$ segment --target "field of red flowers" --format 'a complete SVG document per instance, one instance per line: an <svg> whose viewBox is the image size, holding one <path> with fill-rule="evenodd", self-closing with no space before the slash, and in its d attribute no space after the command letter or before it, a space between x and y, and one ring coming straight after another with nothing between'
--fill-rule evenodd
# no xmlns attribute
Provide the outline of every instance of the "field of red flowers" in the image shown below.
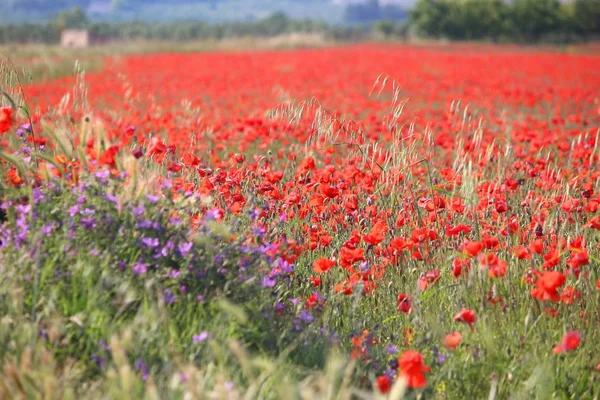
<svg viewBox="0 0 600 400"><path fill-rule="evenodd" d="M354 365L350 380L352 387L441 398L480 397L594 398L600 394L600 186L600 56L497 47L417 47L372 44L314 50L135 55L108 61L102 72L29 85L10 93L27 101L29 115L7 103L0 113L6 193L64 182L69 187L85 186L86 179L116 179L111 195L120 202L136 202L142 193L187 204L169 212L187 223L191 233L205 230L207 221L232 228L216 241L260 249L267 260L248 278L245 267L214 257L214 269L236 268L234 275L258 282L256 312L272 322L284 314L291 317L289 325L276 325L283 331L320 336L319 346L299 335L304 350L292 357L292 364L311 369L322 365L316 354L338 346ZM264 327L237 331L234 336L259 354L280 355L279 347L300 340L261 340ZM161 298L174 315L199 298L210 297L205 287L193 294L189 285L176 283ZM153 259L178 251L178 257L187 257L172 237L155 238L141 232L139 246ZM135 279L155 272L157 280L178 278L185 266L177 260L168 274L142 268L138 253L121 267ZM26 212L17 211L2 251L21 251L15 236ZM232 335L206 323L206 330L192 337L195 344ZM158 374L147 358L134 366L144 376ZM172 340L186 340L189 331L181 327Z"/></svg>

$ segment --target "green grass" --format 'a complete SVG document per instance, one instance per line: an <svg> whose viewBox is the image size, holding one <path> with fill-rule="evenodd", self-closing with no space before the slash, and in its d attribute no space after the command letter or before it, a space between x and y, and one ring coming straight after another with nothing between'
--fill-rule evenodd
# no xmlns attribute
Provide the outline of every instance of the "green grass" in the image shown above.
<svg viewBox="0 0 600 400"><path fill-rule="evenodd" d="M293 219L280 224L275 216L264 223L278 227L257 240L249 213L220 222L206 221L199 230L189 230L191 216L206 209L206 200L182 195L174 199L165 188L165 196L156 202L146 196L160 190L155 177L168 175L164 167L123 154L116 159L119 167L137 172L128 186L123 177L102 178L84 170L75 186L58 179L34 191L31 184L19 189L2 184L0 199L13 202L6 207L8 221L1 231L11 238L0 251L0 399L146 398L150 399L223 398L371 399L380 396L371 389L374 380L398 355L387 354L386 345L393 344L401 350L418 349L432 368L426 389L405 391L400 382L394 392L395 398L549 399L594 399L600 395L598 310L600 297L593 283L599 278L597 246L590 253L589 278L571 281L585 298L573 305L556 305L559 315L552 318L543 311L547 305L532 299L522 278L529 267L543 263L540 255L527 262L502 249L497 255L508 263L507 277L491 280L475 261L469 274L455 281L447 271L454 258L465 256L456 250L462 239L448 238L420 246L429 251L430 262L425 265L405 256L397 266L389 266L375 293L366 297L358 287L348 296L325 290L326 307L311 311L315 319L310 324L301 320L304 302L314 289L309 283L314 259L331 255L331 250L304 252L296 262L293 277L280 276L272 288L260 284L274 262L258 251L249 254L246 247L257 249L278 239L283 231L291 238L298 237L303 221ZM478 200L472 185L502 177L516 159L509 153L481 168L481 178L475 178L465 164L463 188L447 194L474 203ZM402 186L376 200L381 208L407 206L399 194L434 189L431 179L408 174ZM589 243L598 243L598 232L580 229L584 223L558 224L566 215L557 206L547 214L548 226L557 224L561 237L584 235ZM583 340L576 352L558 356L551 353L567 329L580 330ZM375 340L368 347L370 359L351 360L351 339L367 329ZM2 175L13 165L24 171L38 167L24 156L2 153ZM473 331L452 319L463 306L476 310L478 318ZM434 268L442 270L441 278L424 292L415 284L423 273ZM370 221L338 231L330 248L340 249L355 227L367 233ZM446 333L460 330L464 342L452 353L440 345ZM517 210L529 191L538 189L528 182L511 195L507 204ZM142 244L145 238L176 245L156 260L152 249ZM406 315L395 310L399 292L414 297L411 314ZM395 149L395 164L406 165L411 163L411 149ZM347 276L339 267L323 277L325 288ZM83 162L77 148L69 148L68 141L58 152ZM497 306L485 300L491 291L507 300ZM185 255L178 253L176 244L193 243L193 249ZM370 154L373 143L347 153ZM14 242L25 222L27 230L22 243ZM17 211L18 203L36 204L28 211ZM145 259L146 272L135 269L139 259ZM237 275L240 263L246 265L244 280ZM528 210L517 211L518 220L527 220ZM12 134L10 148L19 148L20 143ZM193 341L203 331L209 334L205 341ZM143 220L159 223L159 227L144 227ZM508 235L500 240L515 244L517 238ZM399 228L397 234L410 235L410 228ZM45 132L49 136L69 136L64 132ZM366 257L372 264L377 258L371 250ZM51 161L52 151L37 156ZM293 171L287 170L284 180L293 180ZM172 222L173 212L178 213L181 223ZM284 312L278 315L277 304L284 304ZM453 222L470 222L465 215ZM432 178L443 179L434 168ZM178 297L172 302L167 289ZM549 192L548 199L562 193ZM581 319L580 312L593 316ZM250 182L243 190L251 192Z"/></svg>
<svg viewBox="0 0 600 400"><path fill-rule="evenodd" d="M270 38L243 37L228 39L210 39L190 42L140 41L133 41L95 45L85 49L67 49L54 45L0 45L0 62L8 68L16 70L19 74L22 83L49 81L55 79L75 76L75 63L88 73L92 73L101 71L107 59L114 59L118 60L123 56L130 54L200 52L211 51L235 51L253 49L276 49L280 50L295 49L306 47L320 47L332 45L333 41L328 40L317 34L296 34Z"/></svg>

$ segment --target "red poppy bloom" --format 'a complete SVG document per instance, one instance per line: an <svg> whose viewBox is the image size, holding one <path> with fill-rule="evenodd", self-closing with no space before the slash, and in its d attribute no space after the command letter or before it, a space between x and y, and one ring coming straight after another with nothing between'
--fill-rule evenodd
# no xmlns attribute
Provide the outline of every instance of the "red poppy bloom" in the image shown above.
<svg viewBox="0 0 600 400"><path fill-rule="evenodd" d="M376 383L378 389L382 394L386 394L390 391L392 386L392 382L390 378L386 375L382 375L377 378Z"/></svg>
<svg viewBox="0 0 600 400"><path fill-rule="evenodd" d="M365 235L363 239L367 243L374 246L382 242L385 238L385 234L388 230L388 227L384 220L379 219L374 225L369 233L370 234Z"/></svg>
<svg viewBox="0 0 600 400"><path fill-rule="evenodd" d="M538 278L535 283L536 287L531 290L531 296L544 301L549 300L555 302L559 302L560 297L557 291L559 287L563 285L566 281L566 277L561 272L555 271L545 271L537 274Z"/></svg>
<svg viewBox="0 0 600 400"><path fill-rule="evenodd" d="M424 374L424 373L430 371L430 367L423 364L423 356L417 351L411 350L403 352L399 359L398 363L400 370L400 377L406 379L408 387L413 388L422 388L428 386Z"/></svg>
<svg viewBox="0 0 600 400"><path fill-rule="evenodd" d="M316 273L321 274L326 272L334 266L336 265L336 261L328 258L322 258L315 260L313 263L313 269Z"/></svg>
<svg viewBox="0 0 600 400"><path fill-rule="evenodd" d="M351 248L347 246L343 246L340 252L340 260L342 267L347 268L351 266L356 262L360 262L365 260L364 255L364 249L358 247L354 248Z"/></svg>
<svg viewBox="0 0 600 400"><path fill-rule="evenodd" d="M553 353L560 354L568 352L573 351L578 347L581 341L581 337L579 332L573 330L566 333L561 341L562 342L553 348Z"/></svg>
<svg viewBox="0 0 600 400"><path fill-rule="evenodd" d="M463 272L463 268L468 270L470 266L470 259L465 259L457 258L453 260L452 265L452 275L457 279L460 277Z"/></svg>
<svg viewBox="0 0 600 400"><path fill-rule="evenodd" d="M321 286L322 281L320 277L311 277L310 280L313 285L313 286L317 287Z"/></svg>
<svg viewBox="0 0 600 400"><path fill-rule="evenodd" d="M411 299L408 295L404 294L400 294L397 299L397 310L406 314L410 313L411 307Z"/></svg>
<svg viewBox="0 0 600 400"><path fill-rule="evenodd" d="M452 351L460 344L462 340L462 336L459 332L455 331L446 335L442 342L445 348L446 348L451 351Z"/></svg>
<svg viewBox="0 0 600 400"><path fill-rule="evenodd" d="M0 134L6 133L7 132L11 129L13 121L13 109L9 107L3 107L1 108L0 109Z"/></svg>
<svg viewBox="0 0 600 400"><path fill-rule="evenodd" d="M6 179L7 183L14 186L18 186L22 184L24 182L22 178L20 176L17 170L18 169L13 168L8 171L6 175Z"/></svg>
<svg viewBox="0 0 600 400"><path fill-rule="evenodd" d="M454 320L458 322L462 322L468 325L473 331L473 325L476 321L477 319L476 314L474 310L470 309L463 308L454 318Z"/></svg>
<svg viewBox="0 0 600 400"><path fill-rule="evenodd" d="M476 257L483 249L485 245L481 242L476 241L472 241L468 243L467 243L464 248L465 253L472 257Z"/></svg>

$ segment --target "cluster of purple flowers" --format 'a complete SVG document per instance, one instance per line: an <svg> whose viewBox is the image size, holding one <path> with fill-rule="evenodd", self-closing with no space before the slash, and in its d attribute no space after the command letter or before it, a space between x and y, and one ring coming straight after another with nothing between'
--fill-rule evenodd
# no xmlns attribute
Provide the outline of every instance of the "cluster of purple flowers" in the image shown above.
<svg viewBox="0 0 600 400"><path fill-rule="evenodd" d="M287 330L292 335L304 332L313 325L318 317L313 310L304 310L296 297L292 298L294 265L278 256L278 245L270 242L264 229L252 224L257 216L246 225L234 221L231 225L240 239L236 240L223 238L213 224L223 217L216 211L209 211L203 223L195 229L191 228L189 210L180 209L169 195L151 194L134 201L118 198L119 186L123 184L122 177L113 178L108 171L98 171L88 178L82 177L76 187L60 183L51 183L34 188L27 197L18 189L6 195L1 207L7 214L8 220L0 225L0 265L24 260L38 266L40 270L54 270L37 290L49 292L58 285L72 285L82 278L82 271L74 266L86 266L86 279L102 280L103 274L109 274L111 284L105 288L109 292L124 282L136 289L136 296L141 299L154 295L146 290L146 282L157 282L162 286L156 299L175 315L192 302L209 310L212 298L226 295L232 302L256 311L254 322ZM101 369L106 368L110 358L108 346L95 344L96 350L88 355L90 363ZM140 354L135 366L143 379L147 379L151 371L144 356ZM198 346L213 337L213 332L202 331L192 336L189 344ZM274 336L277 329L266 328ZM255 245L246 239L256 237ZM29 274L26 279L35 282ZM59 295L69 296L66 292Z"/></svg>

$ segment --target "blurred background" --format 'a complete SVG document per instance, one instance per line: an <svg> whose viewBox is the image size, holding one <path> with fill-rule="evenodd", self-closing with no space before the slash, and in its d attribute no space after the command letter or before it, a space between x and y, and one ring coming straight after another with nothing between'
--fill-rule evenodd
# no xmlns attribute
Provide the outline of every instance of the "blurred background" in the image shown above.
<svg viewBox="0 0 600 400"><path fill-rule="evenodd" d="M450 42L503 43L569 45L593 42L600 38L600 0L172 0L168 2L160 0L0 0L0 51L16 65L25 67L34 79L55 78L72 72L75 56L86 70L95 68L105 56L136 52L177 51L195 51L219 49L281 48L316 47L334 44L376 41L444 44Z"/></svg>
<svg viewBox="0 0 600 400"><path fill-rule="evenodd" d="M67 29L87 30L89 34L89 44L103 44L109 42L129 40L161 40L184 41L211 39L222 39L247 36L270 37L288 34L320 34L325 38L341 40L393 39L397 40L422 39L510 42L538 42L563 43L597 39L600 33L600 0L336 0L172 0L168 2L157 0L1 0L0 5L0 43L35 43L58 44L61 40L61 33Z"/></svg>

